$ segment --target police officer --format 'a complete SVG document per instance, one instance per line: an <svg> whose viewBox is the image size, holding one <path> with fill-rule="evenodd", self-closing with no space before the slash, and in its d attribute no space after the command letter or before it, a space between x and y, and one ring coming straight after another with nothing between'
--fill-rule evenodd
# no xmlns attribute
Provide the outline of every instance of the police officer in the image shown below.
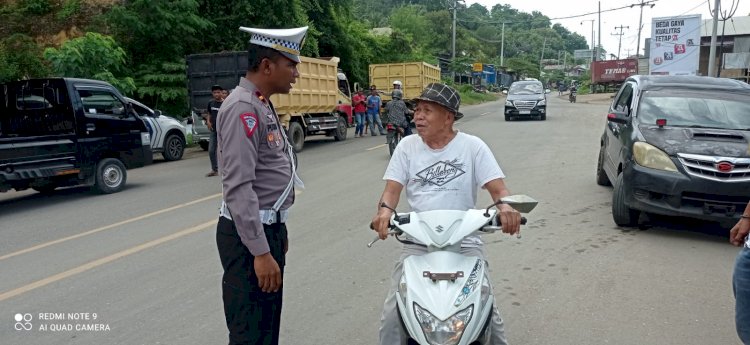
<svg viewBox="0 0 750 345"><path fill-rule="evenodd" d="M217 230L217 244L224 273L222 281L224 308L229 335L229 344L278 344L282 299L283 272L288 245L286 221L294 199L294 185L301 187L293 157L294 153L272 104L269 99L272 95L289 93L298 75L299 55L308 27L280 30L271 30L240 27L240 30L251 33L248 51L248 71L224 102L219 113L217 126L219 149L218 158L223 187L223 199Z"/></svg>

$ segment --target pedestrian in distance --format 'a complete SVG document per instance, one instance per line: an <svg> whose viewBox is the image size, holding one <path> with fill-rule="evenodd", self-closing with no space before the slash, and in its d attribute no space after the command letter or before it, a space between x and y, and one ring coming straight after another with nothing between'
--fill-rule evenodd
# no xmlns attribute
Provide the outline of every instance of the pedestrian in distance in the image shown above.
<svg viewBox="0 0 750 345"><path fill-rule="evenodd" d="M366 103L366 97L364 94L363 90L359 89L352 99L354 105L355 121L356 125L355 130L355 137L363 137L365 127L367 106Z"/></svg>
<svg viewBox="0 0 750 345"><path fill-rule="evenodd" d="M297 175L293 149L270 99L273 94L288 94L299 75L297 66L300 62L299 55L308 27L277 30L240 27L240 30L251 33L248 49L248 70L224 102L219 114L217 127L219 147L218 158L223 190L223 199L219 214L216 238L219 255L223 269L222 292L226 324L229 332L229 344L278 345L281 318L285 259L289 246L286 223L295 198L294 187L304 187Z"/></svg>
<svg viewBox="0 0 750 345"><path fill-rule="evenodd" d="M735 324L737 333L743 344L750 345L750 239L747 237L750 232L750 203L749 201L740 219L737 223L730 231L730 241L733 245L742 247L736 258L734 267L733 280L733 290L735 297Z"/></svg>
<svg viewBox="0 0 750 345"><path fill-rule="evenodd" d="M207 104L207 111L206 120L207 126L210 132L209 147L209 155L211 167L211 171L205 177L217 176L218 172L218 168L216 155L217 149L217 143L216 120L218 116L218 113L224 99L224 88L218 85L213 85L211 89L213 99Z"/></svg>
<svg viewBox="0 0 750 345"><path fill-rule="evenodd" d="M382 100L378 93L377 88L373 84L370 89L371 93L367 98L367 119L369 123L370 130L371 136L378 136L375 130L376 125L381 135L387 135L380 118L380 113L382 106Z"/></svg>

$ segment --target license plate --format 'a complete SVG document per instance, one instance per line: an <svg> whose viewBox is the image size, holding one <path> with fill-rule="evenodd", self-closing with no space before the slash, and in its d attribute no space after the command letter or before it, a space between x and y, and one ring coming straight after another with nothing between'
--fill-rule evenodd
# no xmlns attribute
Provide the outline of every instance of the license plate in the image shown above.
<svg viewBox="0 0 750 345"><path fill-rule="evenodd" d="M519 110L519 114L526 115L530 114L532 112L529 110Z"/></svg>

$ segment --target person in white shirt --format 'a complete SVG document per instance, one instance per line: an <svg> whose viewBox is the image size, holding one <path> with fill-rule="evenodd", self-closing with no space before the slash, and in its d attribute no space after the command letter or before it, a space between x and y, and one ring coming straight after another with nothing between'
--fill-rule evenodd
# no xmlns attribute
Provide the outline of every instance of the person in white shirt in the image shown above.
<svg viewBox="0 0 750 345"><path fill-rule="evenodd" d="M464 210L476 208L477 190L481 187L489 192L494 201L510 194L503 181L504 175L488 146L478 137L459 132L453 128L453 123L464 115L458 111L461 96L452 87L432 82L423 92L419 99L413 118L419 135L406 136L397 146L384 175L386 185L371 225L382 239L386 239L392 211L379 206L381 202L393 208L397 206L402 189L406 188L406 196L412 211L419 212L434 210ZM384 305L380 329L380 345L406 344L408 337L399 320L395 292L402 275L402 262L409 255L424 255L427 251L422 245L405 244L400 258L393 271L391 286ZM519 232L521 219L520 213L508 205L500 204L497 209L504 233L515 234ZM498 345L507 344L502 319L496 306L493 311L491 330L491 343ZM483 245L478 235L466 239L462 244L462 254L485 258Z"/></svg>

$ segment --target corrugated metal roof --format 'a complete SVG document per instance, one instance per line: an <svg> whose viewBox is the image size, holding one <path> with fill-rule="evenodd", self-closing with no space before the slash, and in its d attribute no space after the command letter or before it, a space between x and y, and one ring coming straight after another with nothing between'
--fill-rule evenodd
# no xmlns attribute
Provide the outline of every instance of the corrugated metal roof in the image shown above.
<svg viewBox="0 0 750 345"><path fill-rule="evenodd" d="M736 16L726 21L725 30L725 36L731 36L750 35L750 16ZM701 29L701 37L710 37L712 33L713 23L713 19L703 19L703 25ZM717 30L717 35L721 36L723 22L719 19Z"/></svg>

